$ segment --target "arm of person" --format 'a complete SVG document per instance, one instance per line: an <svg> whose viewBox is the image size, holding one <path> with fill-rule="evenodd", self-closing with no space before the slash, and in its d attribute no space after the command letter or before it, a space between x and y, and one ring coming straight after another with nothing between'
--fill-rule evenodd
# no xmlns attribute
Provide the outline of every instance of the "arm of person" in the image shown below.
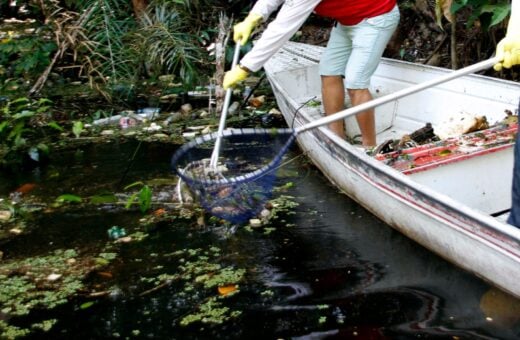
<svg viewBox="0 0 520 340"><path fill-rule="evenodd" d="M264 21L277 9L283 4L285 0L258 0L253 7L250 12L259 15L263 18Z"/></svg>
<svg viewBox="0 0 520 340"><path fill-rule="evenodd" d="M305 0L299 1L285 0L264 0L256 3L249 15L261 15L264 20L282 3L284 3L274 21L270 23L250 52L246 54L239 64L225 74L223 81L223 88L227 89L234 86L245 79L250 72L259 70L265 63L284 43L288 41L301 26L321 0ZM240 35L239 39L243 39L243 35Z"/></svg>
<svg viewBox="0 0 520 340"><path fill-rule="evenodd" d="M240 63L243 68L253 72L258 71L273 54L290 39L303 24L321 0L312 0L294 1L286 0L274 21L270 23L259 39L255 44L252 50L243 57ZM273 10L272 6L263 13L267 13L267 10ZM255 5L251 12L257 10Z"/></svg>
<svg viewBox="0 0 520 340"><path fill-rule="evenodd" d="M498 43L496 51L496 56L500 58L502 61L494 65L494 70L500 71L502 67L509 68L520 63L520 0L512 0L511 7L511 13L508 25L506 36Z"/></svg>
<svg viewBox="0 0 520 340"><path fill-rule="evenodd" d="M245 45L249 39L252 32L260 22L265 21L270 15L274 11L282 4L284 0L260 0L255 3L255 5L244 20L240 22L233 27L233 40L241 45Z"/></svg>

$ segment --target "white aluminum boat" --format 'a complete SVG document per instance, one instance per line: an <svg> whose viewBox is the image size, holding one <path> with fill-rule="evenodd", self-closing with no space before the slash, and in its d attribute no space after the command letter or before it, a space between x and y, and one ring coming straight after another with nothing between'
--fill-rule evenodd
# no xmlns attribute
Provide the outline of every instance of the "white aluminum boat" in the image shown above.
<svg viewBox="0 0 520 340"><path fill-rule="evenodd" d="M490 127L475 132L414 146L405 146L385 154L367 155L354 145L336 136L326 127L313 128L298 134L297 140L300 147L323 173L342 191L389 225L447 260L515 296L520 298L520 229L505 223L511 204L511 191L514 143L518 124L504 119L507 113L515 112L520 95L520 83L471 74L387 103L376 108L377 143L389 140L397 141L430 123L435 131L441 131L448 117L485 116ZM323 48L292 42L287 44L264 66L280 109L289 126L297 128L324 116L321 101L321 84L318 72L318 62ZM371 82L373 96L378 97L448 74L449 70L393 60L383 59ZM346 121L346 132L351 142L359 133L355 117L348 117Z"/></svg>

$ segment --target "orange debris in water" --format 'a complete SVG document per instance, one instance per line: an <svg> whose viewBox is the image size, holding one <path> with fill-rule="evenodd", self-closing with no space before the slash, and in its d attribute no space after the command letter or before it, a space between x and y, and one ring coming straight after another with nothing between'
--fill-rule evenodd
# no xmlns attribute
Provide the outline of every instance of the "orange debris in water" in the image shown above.
<svg viewBox="0 0 520 340"><path fill-rule="evenodd" d="M15 190L15 192L18 192L22 194L26 194L33 190L36 186L36 184L34 183L27 183L20 186L20 187Z"/></svg>
<svg viewBox="0 0 520 340"><path fill-rule="evenodd" d="M165 209L161 208L158 209L153 212L153 215L158 216L160 216L166 213Z"/></svg>
<svg viewBox="0 0 520 340"><path fill-rule="evenodd" d="M222 286L218 287L218 291L220 295L224 296L236 291L237 289L237 285L228 285L226 286Z"/></svg>

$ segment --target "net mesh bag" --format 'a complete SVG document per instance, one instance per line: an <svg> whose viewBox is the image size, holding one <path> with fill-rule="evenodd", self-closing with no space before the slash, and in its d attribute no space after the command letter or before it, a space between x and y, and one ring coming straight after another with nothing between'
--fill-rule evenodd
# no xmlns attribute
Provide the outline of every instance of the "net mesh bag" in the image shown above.
<svg viewBox="0 0 520 340"><path fill-rule="evenodd" d="M279 166L285 153L294 140L295 136L292 129L229 129L224 131L220 139L219 157L216 166L210 166L210 160L218 137L217 133L202 136L184 145L176 151L172 158L172 166L174 170L188 186L206 210L213 215L234 223L241 223L257 215L271 197L272 191L276 178L276 170Z"/></svg>

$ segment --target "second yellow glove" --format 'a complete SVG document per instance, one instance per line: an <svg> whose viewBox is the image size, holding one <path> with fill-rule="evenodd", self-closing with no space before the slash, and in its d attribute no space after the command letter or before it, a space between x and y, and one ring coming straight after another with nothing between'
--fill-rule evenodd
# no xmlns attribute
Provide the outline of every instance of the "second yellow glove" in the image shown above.
<svg viewBox="0 0 520 340"><path fill-rule="evenodd" d="M226 90L231 87L235 87L238 83L246 79L249 73L238 65L237 65L229 71L225 73L223 81L223 88Z"/></svg>
<svg viewBox="0 0 520 340"><path fill-rule="evenodd" d="M510 68L514 65L520 64L520 36L515 37L506 37L500 41L498 45L497 44L496 56L503 60L502 62L495 64L493 68L497 71L499 71L503 68L501 67Z"/></svg>
<svg viewBox="0 0 520 340"><path fill-rule="evenodd" d="M243 46L246 44L251 34L254 29L262 19L262 16L254 13L250 13L243 21L235 25L233 29L234 30L234 34L233 38L235 42L239 42Z"/></svg>

